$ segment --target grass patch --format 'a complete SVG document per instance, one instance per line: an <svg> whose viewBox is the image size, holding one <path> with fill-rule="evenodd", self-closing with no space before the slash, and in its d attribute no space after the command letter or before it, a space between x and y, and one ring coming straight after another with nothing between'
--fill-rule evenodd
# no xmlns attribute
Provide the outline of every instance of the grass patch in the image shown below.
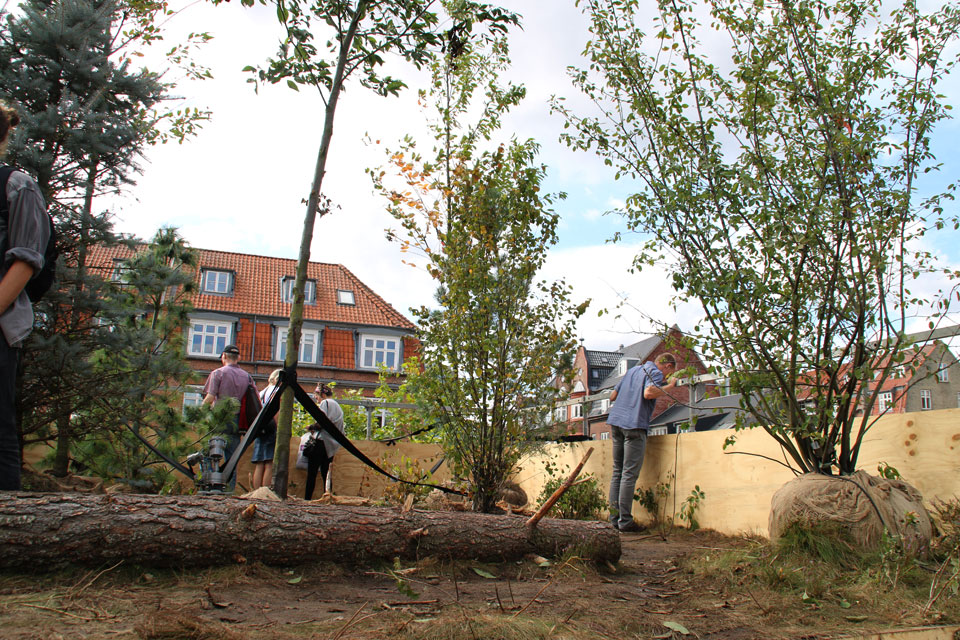
<svg viewBox="0 0 960 640"><path fill-rule="evenodd" d="M820 526L810 529L790 528L777 542L751 541L732 549L705 550L687 557L681 567L696 576L714 581L732 598L748 599L770 623L781 624L793 620L803 620L827 630L849 630L855 625L871 628L956 623L960 622L960 596L949 587L938 590L939 585L948 584L948 577L937 569L952 562L949 557L933 562L918 559L903 549L896 540L885 538L877 551L858 550L848 537L836 527Z"/></svg>

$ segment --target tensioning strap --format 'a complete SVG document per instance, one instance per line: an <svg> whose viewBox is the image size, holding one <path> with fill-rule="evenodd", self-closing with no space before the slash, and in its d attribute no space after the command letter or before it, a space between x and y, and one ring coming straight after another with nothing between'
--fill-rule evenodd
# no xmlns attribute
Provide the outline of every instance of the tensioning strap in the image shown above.
<svg viewBox="0 0 960 640"><path fill-rule="evenodd" d="M463 492L438 485L405 480L398 477L381 468L354 445L319 408L308 393L297 383L296 372L285 369L280 373L280 387L289 386L293 388L296 399L326 433L355 457L371 468L394 481L415 486L429 487L446 493L458 495L465 495ZM278 400L274 399L269 405L279 404ZM256 423L261 419L259 415Z"/></svg>

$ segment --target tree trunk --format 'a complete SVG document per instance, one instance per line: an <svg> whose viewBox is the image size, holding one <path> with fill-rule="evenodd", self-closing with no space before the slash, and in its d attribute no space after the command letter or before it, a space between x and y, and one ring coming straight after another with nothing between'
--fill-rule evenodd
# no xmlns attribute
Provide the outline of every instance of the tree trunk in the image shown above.
<svg viewBox="0 0 960 640"><path fill-rule="evenodd" d="M291 310L289 321L284 368L297 368L303 320L305 283L316 216L318 212L325 169L333 130L335 115L340 93L347 74L346 67L357 31L368 4L368 0L360 0L346 34L340 44L336 68L325 110L323 131L305 216L295 277ZM292 421L294 396L290 389L282 395L280 408L277 418L277 432L274 464L273 491L282 498L286 498L288 489L289 447L292 431Z"/></svg>
<svg viewBox="0 0 960 640"><path fill-rule="evenodd" d="M617 562L621 552L619 534L606 523L545 519L535 528L526 527L524 516L414 510L404 513L397 509L251 500L231 497L63 494L46 494L2 492L0 496L0 568L36 571L68 565L98 566L123 560L143 566L166 567L202 567L258 561L271 565L289 566L321 560L343 562L432 556L493 562L516 560L528 554L555 556L573 548L585 560Z"/></svg>

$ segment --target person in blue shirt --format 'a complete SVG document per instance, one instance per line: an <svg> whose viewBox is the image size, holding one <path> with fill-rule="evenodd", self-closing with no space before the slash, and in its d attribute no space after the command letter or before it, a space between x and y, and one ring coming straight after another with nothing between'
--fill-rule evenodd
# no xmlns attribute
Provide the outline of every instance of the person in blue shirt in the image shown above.
<svg viewBox="0 0 960 640"><path fill-rule="evenodd" d="M635 532L643 529L633 520L632 509L635 487L644 458L649 423L657 399L676 386L676 379L671 376L676 370L676 359L673 354L664 353L651 362L629 369L611 394L610 400L614 403L609 413L607 422L610 426L613 445L613 471L609 495L611 513L610 522L621 532Z"/></svg>

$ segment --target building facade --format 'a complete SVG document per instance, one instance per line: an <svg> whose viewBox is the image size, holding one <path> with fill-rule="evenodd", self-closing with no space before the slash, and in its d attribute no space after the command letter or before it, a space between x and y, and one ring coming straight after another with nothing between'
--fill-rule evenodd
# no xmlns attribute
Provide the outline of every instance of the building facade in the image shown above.
<svg viewBox="0 0 960 640"><path fill-rule="evenodd" d="M220 355L226 344L236 344L240 350L240 365L251 374L261 389L272 371L281 367L285 357L296 260L194 248L198 258L194 292L187 297L193 305L186 341L186 354L197 384L184 393L184 404L200 404L202 386L209 372L220 366ZM383 365L399 373L405 359L417 353L419 346L414 325L341 264L308 263L303 325L297 378L310 392L318 381L335 382L339 390L356 389L370 397L379 384L379 367ZM117 279L125 261L134 253L126 247L98 247L91 252L89 268L102 271L103 277Z"/></svg>
<svg viewBox="0 0 960 640"><path fill-rule="evenodd" d="M569 389L569 400L554 409L553 421L567 423L566 431L569 435L587 437L594 439L609 439L610 429L606 422L610 407L609 395L629 369L655 359L664 353L672 353L678 358L678 370L692 366L697 375L705 374L707 369L697 354L684 344L683 333L675 326L663 335L657 335L627 346L622 345L615 351L590 350L581 344L576 354L574 362L576 373ZM689 402L693 393L699 398L714 393L713 385L693 388L679 385L667 394L657 399L653 414L654 418L679 402Z"/></svg>

